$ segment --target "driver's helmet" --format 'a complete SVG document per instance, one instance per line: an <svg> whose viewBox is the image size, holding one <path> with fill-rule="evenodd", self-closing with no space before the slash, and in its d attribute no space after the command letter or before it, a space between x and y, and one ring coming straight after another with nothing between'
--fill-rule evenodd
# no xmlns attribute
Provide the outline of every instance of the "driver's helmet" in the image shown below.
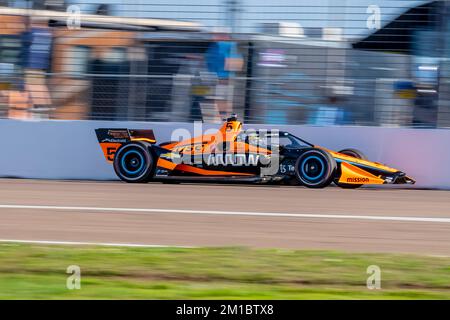
<svg viewBox="0 0 450 320"><path fill-rule="evenodd" d="M238 119L237 114L234 113L230 115L231 116L226 119L227 122L234 121L238 121Z"/></svg>

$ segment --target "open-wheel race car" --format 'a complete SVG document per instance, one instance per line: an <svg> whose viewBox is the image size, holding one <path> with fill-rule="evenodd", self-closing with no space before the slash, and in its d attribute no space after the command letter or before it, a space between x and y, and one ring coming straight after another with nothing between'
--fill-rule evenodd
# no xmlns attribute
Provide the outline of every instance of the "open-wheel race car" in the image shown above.
<svg viewBox="0 0 450 320"><path fill-rule="evenodd" d="M343 188L357 188L363 185L398 184L415 184L414 180L401 171L376 162L369 161L362 152L355 149L346 149L336 152L310 143L290 133L276 130L243 130L241 122L233 114L216 133L202 135L180 141L165 142L157 144L153 130L110 128L96 129L96 134L106 160L112 163L117 176L125 182L143 183L153 181L173 182L194 181L233 182L296 184L312 188L323 188L333 183Z"/></svg>

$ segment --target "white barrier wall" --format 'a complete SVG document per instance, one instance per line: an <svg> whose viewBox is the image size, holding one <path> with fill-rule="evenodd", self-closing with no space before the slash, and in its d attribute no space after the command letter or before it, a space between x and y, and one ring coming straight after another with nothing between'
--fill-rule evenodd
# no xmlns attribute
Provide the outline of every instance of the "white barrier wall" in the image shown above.
<svg viewBox="0 0 450 320"><path fill-rule="evenodd" d="M97 141L94 129L102 127L121 128L153 128L158 142L170 140L173 129L183 128L193 132L193 124L179 123L112 122L108 121L30 121L0 120L0 177L9 177L48 179L78 179L101 180L117 179L111 165L106 162ZM403 171L417 180L417 187L450 189L450 130L385 128L379 127L324 127L302 126L260 126L250 125L246 128L277 128L288 131L313 143L335 150L351 147L360 149L373 161L381 162ZM205 125L204 129L219 127L212 125Z"/></svg>

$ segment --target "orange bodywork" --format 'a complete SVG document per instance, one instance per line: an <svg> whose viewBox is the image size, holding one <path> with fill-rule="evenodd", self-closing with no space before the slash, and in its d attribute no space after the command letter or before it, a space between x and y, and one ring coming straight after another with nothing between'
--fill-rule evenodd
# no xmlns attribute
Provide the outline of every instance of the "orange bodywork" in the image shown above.
<svg viewBox="0 0 450 320"><path fill-rule="evenodd" d="M372 167L382 170L390 172L394 172L398 171L398 170L379 163L366 160L360 159L346 155L336 152L332 151L328 149L316 146L314 146L323 149L327 151L336 159L338 159L355 163Z"/></svg>
<svg viewBox="0 0 450 320"><path fill-rule="evenodd" d="M111 163L113 162L115 154L117 150L122 144L122 143L105 142L101 142L103 143L100 143L101 148L106 160Z"/></svg>
<svg viewBox="0 0 450 320"><path fill-rule="evenodd" d="M175 167L175 169L182 172L193 173L206 176L252 176L252 174L245 173L239 172L224 171L212 170L208 170L184 164L180 164Z"/></svg>
<svg viewBox="0 0 450 320"><path fill-rule="evenodd" d="M143 141L147 142L152 143L152 144L156 142L156 140L155 139L143 138L131 138L130 141Z"/></svg>
<svg viewBox="0 0 450 320"><path fill-rule="evenodd" d="M242 124L238 121L228 121L214 134L203 135L189 139L164 145L163 148L169 150L175 154L180 154L190 156L199 156L212 153L216 151L219 145L224 143L228 144L227 151L231 151L239 153L247 153L270 154L270 150L256 147L243 142L236 141L236 136L242 131ZM168 160L162 158L158 158L157 166L171 171L174 170L208 176L251 176L254 174L239 172L227 171L209 170L185 164L176 164Z"/></svg>
<svg viewBox="0 0 450 320"><path fill-rule="evenodd" d="M174 170L177 165L177 164L174 163L165 159L161 158L159 158L157 162L157 166L168 170Z"/></svg>
<svg viewBox="0 0 450 320"><path fill-rule="evenodd" d="M376 169L394 173L398 171L398 170L379 163L361 159L350 156L343 154L324 148L318 146L314 146L325 150L331 154L334 158L338 160L342 160L340 165L341 171L341 175L339 179L339 183L352 184L383 184L386 182L381 177L373 175L369 172L358 167L350 163L358 164Z"/></svg>
<svg viewBox="0 0 450 320"><path fill-rule="evenodd" d="M341 166L341 175L339 179L339 183L352 184L384 184L384 180L366 171L348 163L342 161Z"/></svg>
<svg viewBox="0 0 450 320"><path fill-rule="evenodd" d="M176 164L163 158L159 158L157 163L157 167L160 167L171 171L173 170L177 170L182 172L193 173L201 175L212 176L218 175L225 176L234 176L238 175L247 176L251 176L251 174L242 173L236 172L229 172L212 170L208 170L184 164Z"/></svg>
<svg viewBox="0 0 450 320"><path fill-rule="evenodd" d="M242 131L242 124L238 121L228 121L221 127L217 133L204 135L181 141L182 142L175 142L165 145L164 148L177 153L192 155L199 155L206 153L215 152L218 145L222 143L229 143L227 151L247 153L269 154L272 152L265 148L257 147L244 142L236 141L236 137Z"/></svg>

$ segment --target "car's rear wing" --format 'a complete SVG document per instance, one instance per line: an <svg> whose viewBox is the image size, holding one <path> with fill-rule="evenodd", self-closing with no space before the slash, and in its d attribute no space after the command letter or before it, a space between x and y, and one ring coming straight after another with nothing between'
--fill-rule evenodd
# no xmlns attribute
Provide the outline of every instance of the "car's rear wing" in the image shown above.
<svg viewBox="0 0 450 320"><path fill-rule="evenodd" d="M105 157L107 161L112 162L114 159L115 154L117 150L121 145L130 141L143 141L154 144L156 141L155 136L153 130L149 129L133 129L111 128L100 128L95 130L98 141L101 147Z"/></svg>

